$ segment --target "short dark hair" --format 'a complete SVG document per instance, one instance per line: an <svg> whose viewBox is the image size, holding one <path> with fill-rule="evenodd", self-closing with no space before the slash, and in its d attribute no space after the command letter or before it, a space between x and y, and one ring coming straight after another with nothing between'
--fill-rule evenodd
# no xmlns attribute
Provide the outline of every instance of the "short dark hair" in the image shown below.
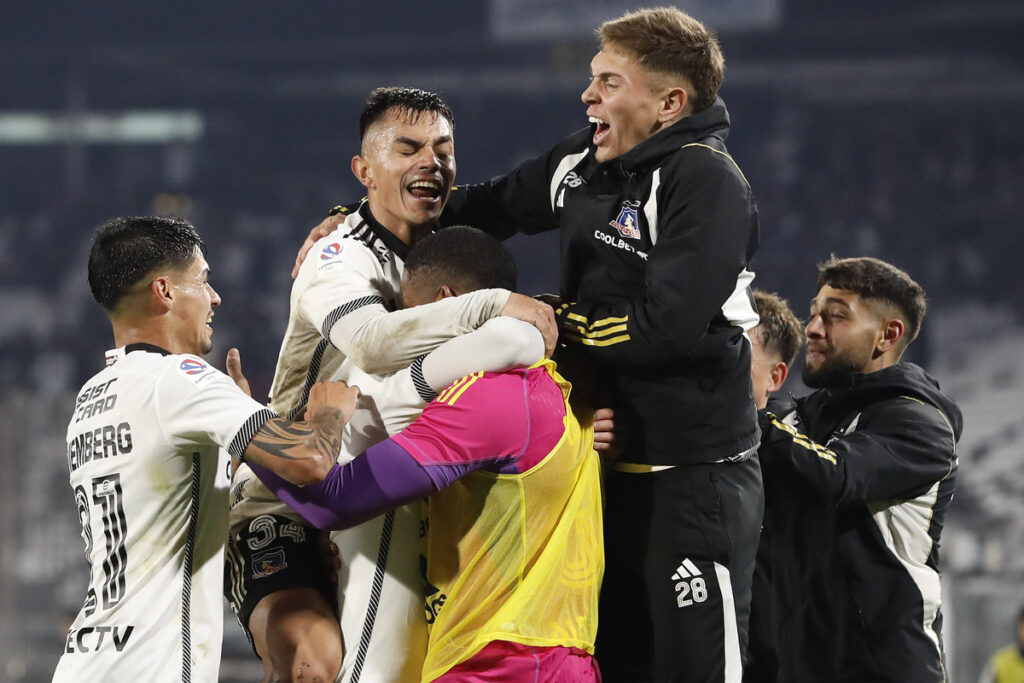
<svg viewBox="0 0 1024 683"><path fill-rule="evenodd" d="M451 109L438 94L420 89L393 86L378 88L372 91L365 102L359 121L360 142L364 140L369 127L391 110L396 110L414 119L423 113L429 112L447 119L454 130L454 117Z"/></svg>
<svg viewBox="0 0 1024 683"><path fill-rule="evenodd" d="M777 353L780 359L788 365L792 367L803 341L803 326L786 301L774 293L770 293L754 289L753 294L760 321L756 329L763 348Z"/></svg>
<svg viewBox="0 0 1024 683"><path fill-rule="evenodd" d="M146 217L123 217L112 219L96 229L88 263L88 280L94 298L107 312L113 312L127 291L159 267L187 269L194 260L196 246L205 254L205 246L195 227L184 218Z"/></svg>
<svg viewBox="0 0 1024 683"><path fill-rule="evenodd" d="M818 291L825 285L853 292L864 298L883 302L894 307L902 314L906 328L904 347L918 336L927 308L925 290L904 271L889 263L873 257L838 258L834 255L827 261L819 265Z"/></svg>
<svg viewBox="0 0 1024 683"><path fill-rule="evenodd" d="M691 83L693 92L688 92L693 112L702 111L713 104L724 77L724 58L715 34L693 17L674 7L658 7L638 10L606 22L598 29L602 48L621 49L635 57L641 66L650 71L681 76Z"/></svg>
<svg viewBox="0 0 1024 683"><path fill-rule="evenodd" d="M515 291L517 283L517 271L514 257L499 241L478 229L466 226L453 226L435 232L413 245L405 262L405 270L409 278L439 287L447 284L461 293L487 288L501 288Z"/></svg>

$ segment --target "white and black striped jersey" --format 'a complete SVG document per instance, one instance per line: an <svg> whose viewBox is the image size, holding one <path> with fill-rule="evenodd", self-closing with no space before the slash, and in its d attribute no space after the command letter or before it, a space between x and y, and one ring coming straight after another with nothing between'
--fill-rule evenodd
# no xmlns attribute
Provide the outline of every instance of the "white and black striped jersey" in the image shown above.
<svg viewBox="0 0 1024 683"><path fill-rule="evenodd" d="M240 391L231 379L196 356L172 354L149 344L134 344L107 352L107 367L87 382L79 393L67 433L67 461L90 568L88 599L69 630L54 682L109 681L217 681L222 639L223 552L227 533L230 456L240 456L257 430L275 414Z"/></svg>
<svg viewBox="0 0 1024 683"><path fill-rule="evenodd" d="M365 395L374 395L369 385L375 376L386 375L406 367L448 339L471 331L500 313L510 294L507 290L487 289L405 310L399 310L401 276L409 247L376 221L365 202L332 233L318 241L309 252L291 289L289 324L283 340L271 392L271 408L292 418L304 408L311 385L319 380L341 380L359 385ZM346 438L345 449L350 456L385 438L386 434L368 434L366 439L358 437L369 416L358 409L352 423L352 438ZM365 401L358 408L370 407Z"/></svg>
<svg viewBox="0 0 1024 683"><path fill-rule="evenodd" d="M290 315L271 391L271 408L284 415L301 419L311 386L317 381L342 380L360 387L362 395L344 433L343 452L339 460L342 464L401 428L419 414L429 391L413 362L449 339L468 333L500 313L511 293L500 289L482 290L405 310L399 310L401 276L409 247L374 219L365 201L333 233L318 241L308 254L293 285L290 300ZM425 649L426 627L423 618L418 555L419 511L413 506L405 506L359 526L332 534L342 560L338 586L340 622L346 645L340 682L418 680ZM240 527L250 515L271 513L295 515L281 504L279 508L246 466L236 472L232 529ZM398 372L410 375L404 379L383 376Z"/></svg>

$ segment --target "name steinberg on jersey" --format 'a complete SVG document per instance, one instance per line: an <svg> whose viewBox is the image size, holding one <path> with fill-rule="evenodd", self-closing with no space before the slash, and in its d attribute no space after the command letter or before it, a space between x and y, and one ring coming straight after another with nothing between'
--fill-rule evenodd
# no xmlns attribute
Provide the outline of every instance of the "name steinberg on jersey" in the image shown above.
<svg viewBox="0 0 1024 683"><path fill-rule="evenodd" d="M78 395L68 428L66 456L90 572L85 602L69 630L53 680L60 683L83 680L217 680L223 631L223 548L227 536L228 484L231 456L240 456L257 430L275 414L240 390L227 376L197 356L170 353L145 343L108 351L108 367L87 381Z"/></svg>

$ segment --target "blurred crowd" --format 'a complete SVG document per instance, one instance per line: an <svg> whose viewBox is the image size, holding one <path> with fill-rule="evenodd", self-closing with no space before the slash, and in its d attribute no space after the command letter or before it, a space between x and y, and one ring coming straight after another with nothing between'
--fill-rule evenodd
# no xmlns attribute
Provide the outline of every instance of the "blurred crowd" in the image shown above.
<svg viewBox="0 0 1024 683"><path fill-rule="evenodd" d="M301 239L332 205L359 198L359 188L349 178L344 132L316 147L310 163L283 142L262 141L241 151L218 139L213 128L211 144L150 148L14 150L20 158L6 168L0 212L0 385L54 392L74 387L97 367L107 326L85 287L85 260L93 227L116 213L186 215L202 229L215 256L212 279L226 302L216 318L216 357L233 344L243 348L257 390L267 387L285 322L292 258ZM1024 207L1016 198L1016 180L1024 176L1024 133L1013 110L997 108L948 111L907 104L872 107L770 107L757 95L728 99L737 131L729 143L755 190L761 217L761 245L755 260L758 287L792 298L798 315L811 282L794 281L792 273L814 273L813 265L834 254L877 255L915 273L937 309L978 301L1008 304L1019 316L1024 298L1024 276L1016 265ZM478 180L528 155L529 146L551 142L540 129L517 152L504 147L491 156L474 141L486 137L485 127L471 121L459 129L460 181ZM545 291L557 286L553 260L532 242L528 250L516 248L524 291ZM920 361L928 354L927 327L915 356ZM254 123L252 137L259 140L265 131Z"/></svg>

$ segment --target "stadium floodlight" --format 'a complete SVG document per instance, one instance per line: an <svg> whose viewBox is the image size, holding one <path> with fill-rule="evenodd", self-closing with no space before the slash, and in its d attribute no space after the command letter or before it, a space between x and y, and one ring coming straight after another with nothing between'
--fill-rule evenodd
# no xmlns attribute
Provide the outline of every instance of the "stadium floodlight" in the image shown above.
<svg viewBox="0 0 1024 683"><path fill-rule="evenodd" d="M176 142L195 142L201 138L205 128L203 116L198 112L186 110L130 110L121 112L50 113L32 112L0 112L0 145L47 145L73 143L96 144L162 144Z"/></svg>

